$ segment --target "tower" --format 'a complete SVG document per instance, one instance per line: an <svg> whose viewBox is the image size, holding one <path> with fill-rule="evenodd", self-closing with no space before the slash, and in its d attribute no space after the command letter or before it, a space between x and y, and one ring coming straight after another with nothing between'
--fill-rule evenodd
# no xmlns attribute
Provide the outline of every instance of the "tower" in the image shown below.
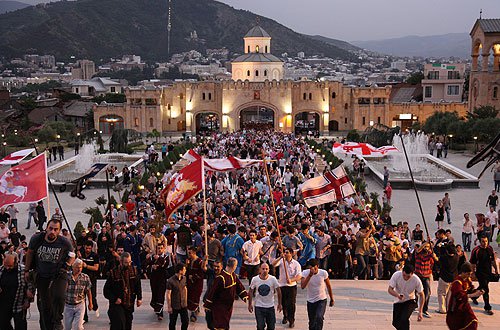
<svg viewBox="0 0 500 330"><path fill-rule="evenodd" d="M470 33L472 45L471 52L472 62L469 85L469 110L471 111L476 107L489 105L500 109L500 19L485 19L479 18L476 21ZM490 55L493 55L493 62L490 61Z"/></svg>

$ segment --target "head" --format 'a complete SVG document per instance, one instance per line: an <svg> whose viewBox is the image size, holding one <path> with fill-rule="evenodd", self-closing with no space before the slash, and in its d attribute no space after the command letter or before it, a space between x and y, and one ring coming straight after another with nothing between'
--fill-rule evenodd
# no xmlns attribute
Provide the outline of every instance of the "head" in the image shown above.
<svg viewBox="0 0 500 330"><path fill-rule="evenodd" d="M46 229L46 233L45 238L51 241L55 240L58 236L61 231L62 224L60 220L55 219L51 219L48 223Z"/></svg>
<svg viewBox="0 0 500 330"><path fill-rule="evenodd" d="M231 258L233 257L229 258L226 265L226 269L229 273L233 273L236 269L238 264L238 260L235 258Z"/></svg>
<svg viewBox="0 0 500 330"><path fill-rule="evenodd" d="M408 263L409 264L405 264L404 268L403 266L403 272L402 270L404 280L407 281L411 278L414 272L414 266Z"/></svg>
<svg viewBox="0 0 500 330"><path fill-rule="evenodd" d="M121 267L126 268L128 268L132 266L132 262L130 253L126 252L123 252L120 256L120 263Z"/></svg>
<svg viewBox="0 0 500 330"><path fill-rule="evenodd" d="M221 273L223 268L222 262L218 260L213 262L213 267L212 265L215 274L217 275Z"/></svg>
<svg viewBox="0 0 500 330"><path fill-rule="evenodd" d="M250 235L250 240L253 242L255 242L257 238L257 233L256 231L252 229L251 231L250 229L249 237Z"/></svg>
<svg viewBox="0 0 500 330"><path fill-rule="evenodd" d="M84 244L84 250L86 254L90 254L92 251L93 245L92 241L86 241Z"/></svg>
<svg viewBox="0 0 500 330"><path fill-rule="evenodd" d="M466 262L460 267L459 271L459 275L463 278L469 278L471 277L473 273L473 269L472 265L468 262Z"/></svg>
<svg viewBox="0 0 500 330"><path fill-rule="evenodd" d="M73 273L74 275L78 275L82 272L83 266L83 261L81 259L77 258L74 262L72 266Z"/></svg>
<svg viewBox="0 0 500 330"><path fill-rule="evenodd" d="M9 254L10 255L6 255L3 262L3 267L4 265L5 270L10 271L14 270L17 265L17 258L15 255Z"/></svg>
<svg viewBox="0 0 500 330"><path fill-rule="evenodd" d="M196 247L192 246L191 245L188 249L188 257L190 260L194 260L198 257L197 255L197 251Z"/></svg>
<svg viewBox="0 0 500 330"><path fill-rule="evenodd" d="M180 276L184 276L186 273L186 268L185 264L181 263L177 263L179 264L176 264L174 270L176 275Z"/></svg>
<svg viewBox="0 0 500 330"><path fill-rule="evenodd" d="M266 278L268 276L269 272L269 265L266 263L262 263L260 267L260 273L261 277Z"/></svg>
<svg viewBox="0 0 500 330"><path fill-rule="evenodd" d="M487 248L489 244L489 240L487 236L485 235L483 235L480 240L480 244L481 248Z"/></svg>
<svg viewBox="0 0 500 330"><path fill-rule="evenodd" d="M319 267L319 263L318 259L311 259L306 263L308 264L310 268L309 268L312 273L315 274L318 272Z"/></svg>

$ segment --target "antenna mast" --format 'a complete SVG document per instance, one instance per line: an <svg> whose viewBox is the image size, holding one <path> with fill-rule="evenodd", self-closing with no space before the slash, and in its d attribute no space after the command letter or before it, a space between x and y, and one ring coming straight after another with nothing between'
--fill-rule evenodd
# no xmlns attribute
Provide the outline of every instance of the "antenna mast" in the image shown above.
<svg viewBox="0 0 500 330"><path fill-rule="evenodd" d="M168 37L167 44L167 57L170 57L170 48L171 30L172 26L171 21L171 4L172 0L168 0L168 13L167 32L167 39Z"/></svg>

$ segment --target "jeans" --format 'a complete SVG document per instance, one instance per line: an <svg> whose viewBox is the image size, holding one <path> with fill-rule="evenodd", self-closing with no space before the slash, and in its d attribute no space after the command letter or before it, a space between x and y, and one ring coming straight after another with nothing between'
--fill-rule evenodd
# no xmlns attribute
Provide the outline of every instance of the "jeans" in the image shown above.
<svg viewBox="0 0 500 330"><path fill-rule="evenodd" d="M250 284L253 277L257 275L259 270L260 264L256 265L251 265L245 264L245 265L247 272L247 277L249 281L249 285Z"/></svg>
<svg viewBox="0 0 500 330"><path fill-rule="evenodd" d="M356 254L357 264L358 262L357 269L357 275L359 279L366 279L367 275L367 266L369 261L369 257L367 254L366 256L364 255Z"/></svg>
<svg viewBox="0 0 500 330"><path fill-rule="evenodd" d="M384 259L383 260L383 278L386 279L390 279L393 274L395 273L396 269L396 263L395 261L391 261Z"/></svg>
<svg viewBox="0 0 500 330"><path fill-rule="evenodd" d="M176 324L178 315L180 315L181 319L181 330L186 330L188 329L189 321L188 312L187 308L183 308L178 310L174 309L173 310L171 314L169 314L169 330L175 330L176 328Z"/></svg>
<svg viewBox="0 0 500 330"><path fill-rule="evenodd" d="M293 286L284 286L280 287L281 292L282 296L282 301L283 315L286 320L290 323L294 323L295 319L296 303L297 289L297 285Z"/></svg>
<svg viewBox="0 0 500 330"><path fill-rule="evenodd" d="M67 282L62 279L54 279L38 277L37 282L37 301L40 318L39 322L41 330L62 330L63 326L62 322L65 303L66 286Z"/></svg>
<svg viewBox="0 0 500 330"><path fill-rule="evenodd" d="M500 181L496 180L495 181L495 190L496 192L500 192Z"/></svg>
<svg viewBox="0 0 500 330"><path fill-rule="evenodd" d="M83 319L85 311L85 303L83 302L76 305L70 305L66 304L64 310L64 330L83 330Z"/></svg>
<svg viewBox="0 0 500 330"><path fill-rule="evenodd" d="M322 330L323 328L324 315L326 311L327 299L325 299L312 303L307 301L307 309L309 321L309 330Z"/></svg>
<svg viewBox="0 0 500 330"><path fill-rule="evenodd" d="M424 295L425 299L423 303L423 311L424 313L428 311L428 305L430 300L431 292L431 278L429 277L424 277L418 276L422 282Z"/></svg>
<svg viewBox="0 0 500 330"><path fill-rule="evenodd" d="M449 224L451 224L451 215L450 208L448 207L446 207L445 210L447 218L448 225Z"/></svg>
<svg viewBox="0 0 500 330"><path fill-rule="evenodd" d="M446 313L447 309L446 302L446 296L450 287L451 283L446 282L440 278L438 282L437 294L438 296L438 310L441 312Z"/></svg>
<svg viewBox="0 0 500 330"><path fill-rule="evenodd" d="M0 308L0 329L5 330L11 330L15 329L18 330L27 330L26 310L18 313L13 313L13 306L11 305L9 306L4 304L2 308ZM11 322L12 318L14 321L14 328L12 328Z"/></svg>
<svg viewBox="0 0 500 330"><path fill-rule="evenodd" d="M411 315L416 308L417 304L415 300L409 300L402 303L395 303L393 306L393 318L392 325L398 330L410 330L410 321L409 319Z"/></svg>
<svg viewBox="0 0 500 330"><path fill-rule="evenodd" d="M464 251L469 252L471 251L471 243L472 233L466 233L462 232L462 239Z"/></svg>
<svg viewBox="0 0 500 330"><path fill-rule="evenodd" d="M492 309L492 306L490 305L489 298L489 285L488 287L489 281L489 274L476 273L476 276L478 280L479 285L477 289L482 291L483 289L484 293L482 296L485 304L483 308L487 311Z"/></svg>
<svg viewBox="0 0 500 330"><path fill-rule="evenodd" d="M267 325L267 330L273 330L275 329L276 319L275 311L274 307L267 308L261 307L257 307L256 305L255 310L255 315L257 326L257 330L262 330L266 329L266 323Z"/></svg>
<svg viewBox="0 0 500 330"><path fill-rule="evenodd" d="M18 228L18 220L16 219L11 219L11 223L9 228L11 231L12 227L16 227L17 230Z"/></svg>
<svg viewBox="0 0 500 330"><path fill-rule="evenodd" d="M177 263L181 263L185 264L187 259L187 255L183 255L183 254L176 253L176 258Z"/></svg>
<svg viewBox="0 0 500 330"><path fill-rule="evenodd" d="M98 307L97 296L97 278L95 277L91 277L91 289L92 299L93 311L97 311ZM84 318L85 321L88 321L88 318L87 305L85 305L85 309Z"/></svg>
<svg viewBox="0 0 500 330"><path fill-rule="evenodd" d="M28 218L27 227L25 228L29 229L31 225L31 220L33 217L33 220L36 215L35 213L30 213L28 214Z"/></svg>

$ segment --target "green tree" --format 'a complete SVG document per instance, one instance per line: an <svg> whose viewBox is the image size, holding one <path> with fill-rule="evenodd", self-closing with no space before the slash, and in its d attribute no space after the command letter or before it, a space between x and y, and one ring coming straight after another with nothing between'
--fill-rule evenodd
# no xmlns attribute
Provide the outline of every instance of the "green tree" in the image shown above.
<svg viewBox="0 0 500 330"><path fill-rule="evenodd" d="M424 77L424 76L423 72L419 71L414 73L407 78L406 83L413 85L415 85L420 84Z"/></svg>
<svg viewBox="0 0 500 330"><path fill-rule="evenodd" d="M438 111L429 117L428 117L423 126L423 130L428 133L433 133L439 135L447 135L449 131L449 127L451 123L461 120L457 112L442 112Z"/></svg>
<svg viewBox="0 0 500 330"><path fill-rule="evenodd" d="M127 153L128 139L128 131L124 129L115 129L112 134L109 145L111 153L112 152L123 153Z"/></svg>
<svg viewBox="0 0 500 330"><path fill-rule="evenodd" d="M104 101L107 103L124 103L126 102L126 98L125 94L119 93L108 93L106 94L107 95L94 97L92 100L93 102L100 103Z"/></svg>
<svg viewBox="0 0 500 330"><path fill-rule="evenodd" d="M361 137L357 130L354 129L354 130L349 131L346 138L349 141L355 142L359 142L361 138Z"/></svg>
<svg viewBox="0 0 500 330"><path fill-rule="evenodd" d="M479 119L496 118L499 112L494 106L488 106L490 105L487 106L475 107L472 112L467 112L467 117L470 119Z"/></svg>
<svg viewBox="0 0 500 330"><path fill-rule="evenodd" d="M37 132L37 136L40 142L47 143L55 141L57 133L56 132L53 128L48 126L44 126Z"/></svg>

